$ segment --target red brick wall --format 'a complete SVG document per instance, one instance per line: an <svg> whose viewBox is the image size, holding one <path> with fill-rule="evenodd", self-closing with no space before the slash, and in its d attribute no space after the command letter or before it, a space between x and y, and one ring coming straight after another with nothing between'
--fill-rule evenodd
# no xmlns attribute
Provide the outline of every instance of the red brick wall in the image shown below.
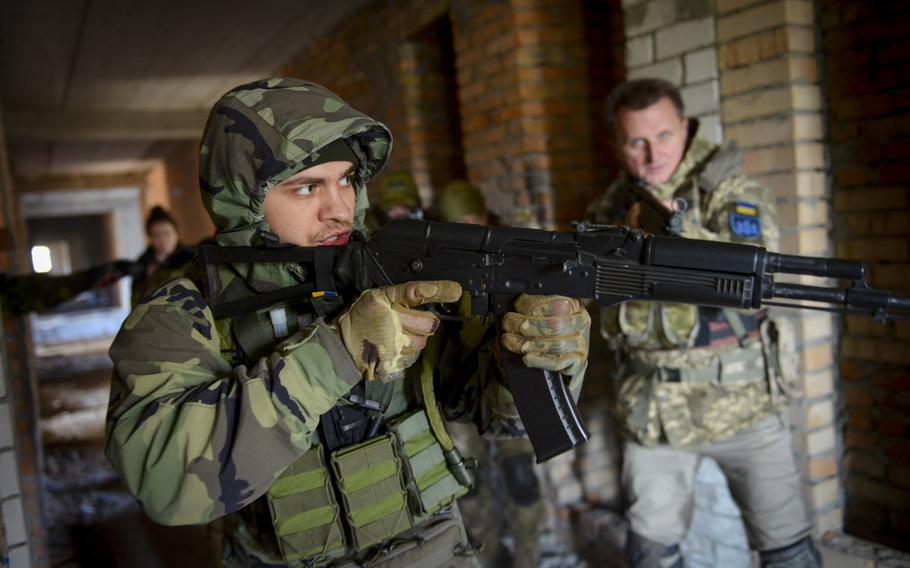
<svg viewBox="0 0 910 568"><path fill-rule="evenodd" d="M195 244L214 234L214 226L211 222L202 202L199 185L198 161L199 141L179 143L163 162L165 183L168 194L168 202L160 204L167 208L177 224L181 242L190 245Z"/></svg>
<svg viewBox="0 0 910 568"><path fill-rule="evenodd" d="M870 260L871 284L910 294L910 164L910 4L898 2L888 3L824 0L819 3L828 114L830 153L832 166L836 253L840 257ZM841 342L841 370L845 416L846 531L910 550L910 345L910 326L905 321L880 325L867 318L849 317Z"/></svg>
<svg viewBox="0 0 910 568"><path fill-rule="evenodd" d="M440 184L445 167L457 171L460 166L450 151L433 154L438 137L419 125L422 113L413 96L415 86L425 86L428 77L420 75L428 61L412 43L426 41L425 29L440 18L449 17L453 33L458 107L464 162L468 179L483 188L490 207L507 223L538 221L548 224L579 218L588 199L602 188L606 176L597 168L605 162L592 120L592 98L601 98L614 74L609 66L593 69L589 63L605 64L614 60L608 46L622 41L622 34L605 40L610 32L622 28L605 22L620 13L618 0L602 4L548 0L495 0L487 2L418 0L408 3L408 9L373 7L347 20L339 29L287 65L282 73L314 80L331 88L357 108L386 123L395 135L395 151L388 171L413 171L422 186ZM595 28L593 22L604 22L605 28Z"/></svg>

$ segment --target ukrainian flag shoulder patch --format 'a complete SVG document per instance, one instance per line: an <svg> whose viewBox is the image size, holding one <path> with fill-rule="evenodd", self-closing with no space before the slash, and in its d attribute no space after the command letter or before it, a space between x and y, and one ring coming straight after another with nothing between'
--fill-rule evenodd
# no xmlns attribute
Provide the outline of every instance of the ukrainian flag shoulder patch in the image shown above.
<svg viewBox="0 0 910 568"><path fill-rule="evenodd" d="M753 204L745 202L736 202L730 212L729 217L731 231L735 235L745 239L757 239L761 237L761 224L759 208Z"/></svg>

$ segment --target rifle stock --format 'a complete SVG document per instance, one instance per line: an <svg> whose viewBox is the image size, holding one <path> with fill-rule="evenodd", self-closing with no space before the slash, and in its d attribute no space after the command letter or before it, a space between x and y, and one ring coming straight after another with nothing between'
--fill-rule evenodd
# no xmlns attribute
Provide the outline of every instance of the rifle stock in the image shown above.
<svg viewBox="0 0 910 568"><path fill-rule="evenodd" d="M758 246L653 235L623 227L579 223L574 233L529 229L403 220L384 226L368 241L361 240L342 247L258 249L209 247L200 251L207 268L207 297L216 318L228 317L238 310L263 309L297 294L328 289L362 291L369 288L417 280L455 280L470 295L473 315L499 317L511 308L512 302L519 294L554 294L595 300L604 307L635 299L745 309L771 305L805 308L810 306L776 303L774 299L805 300L822 303L837 311L871 315L881 321L910 315L910 300L866 285L863 262L777 254ZM506 359L509 381L517 407L540 463L575 447L589 438L564 379L557 374L523 367L518 357ZM311 278L291 291L279 291L230 304L219 302L216 264L241 261L303 263ZM802 274L850 280L852 284L843 288L775 283L774 273Z"/></svg>

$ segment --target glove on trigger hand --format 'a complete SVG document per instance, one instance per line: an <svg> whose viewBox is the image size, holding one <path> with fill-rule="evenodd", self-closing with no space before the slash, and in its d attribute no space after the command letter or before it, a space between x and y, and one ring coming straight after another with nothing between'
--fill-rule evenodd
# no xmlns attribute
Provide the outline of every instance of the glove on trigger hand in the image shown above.
<svg viewBox="0 0 910 568"><path fill-rule="evenodd" d="M355 364L365 378L385 382L401 377L406 369L416 361L429 336L433 334L439 325L439 318L430 312L411 309L422 304L457 301L462 295L461 287L456 281L437 281L412 282L365 291L336 321L335 326Z"/></svg>
<svg viewBox="0 0 910 568"><path fill-rule="evenodd" d="M588 354L591 320L589 314L577 299L557 295L545 296L523 294L515 301L515 311L506 313L502 322L502 346L509 351L523 355L522 360L527 367L560 372L569 376L575 376L584 370Z"/></svg>

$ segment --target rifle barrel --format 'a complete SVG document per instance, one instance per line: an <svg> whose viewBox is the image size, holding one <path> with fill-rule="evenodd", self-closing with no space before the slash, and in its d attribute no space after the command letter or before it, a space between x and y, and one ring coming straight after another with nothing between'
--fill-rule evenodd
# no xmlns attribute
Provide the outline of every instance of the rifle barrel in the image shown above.
<svg viewBox="0 0 910 568"><path fill-rule="evenodd" d="M767 270L772 273L783 273L807 275L854 280L858 282L862 282L865 274L865 264L861 262L832 258L800 256L784 254L768 253L767 258Z"/></svg>

